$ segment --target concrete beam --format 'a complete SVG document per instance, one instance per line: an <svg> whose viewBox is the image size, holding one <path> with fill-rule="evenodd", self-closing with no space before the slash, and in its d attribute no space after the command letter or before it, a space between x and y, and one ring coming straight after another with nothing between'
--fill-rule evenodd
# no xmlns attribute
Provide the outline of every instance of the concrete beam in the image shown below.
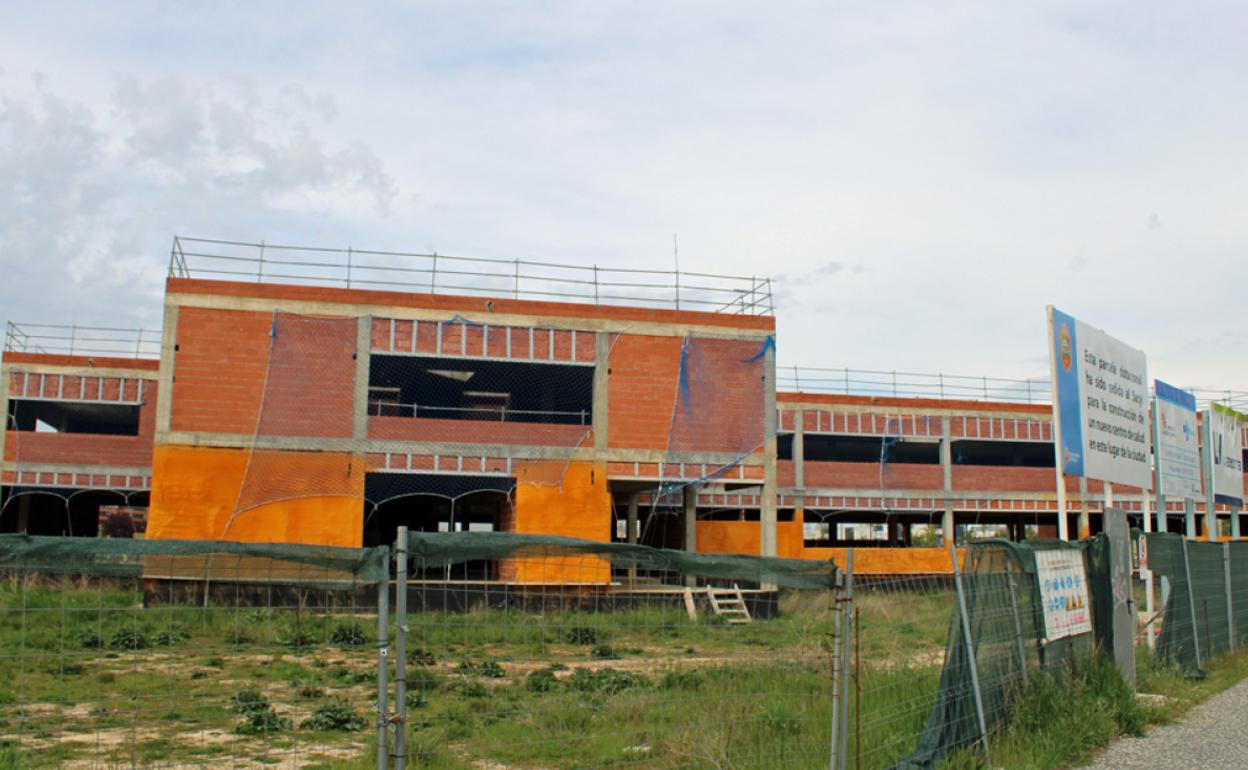
<svg viewBox="0 0 1248 770"><path fill-rule="evenodd" d="M156 411L156 441L160 444L160 437L171 430L171 417L173 398L173 386L175 375L178 320L179 311L177 305L171 303L166 296L164 308L160 365L158 376L158 387Z"/></svg>
<svg viewBox="0 0 1248 770"><path fill-rule="evenodd" d="M611 334L599 331L595 335L595 359L592 392L592 421L594 437L594 448L601 456L608 451L609 412L609 379L611 340Z"/></svg>
<svg viewBox="0 0 1248 770"><path fill-rule="evenodd" d="M764 389L764 455L766 463L764 467L764 485L760 514L760 550L762 556L777 556L777 517L778 491L776 462L777 454L777 419L775 349L774 345L767 345L765 350L763 379Z"/></svg>
<svg viewBox="0 0 1248 770"><path fill-rule="evenodd" d="M372 453L403 453L503 457L527 459L593 460L598 459L605 461L699 465L704 464L718 468L734 463L752 467L764 465L765 458L760 454L741 459L733 453L713 452L666 452L659 450L612 449L606 457L599 457L595 449L591 447L408 441L344 438L268 436L255 436L247 434L183 431L170 432L162 436L157 445L174 445L248 449L252 447L296 451L330 451Z"/></svg>
<svg viewBox="0 0 1248 770"><path fill-rule="evenodd" d="M366 440L368 435L368 403L371 351L372 316L360 316L357 320L357 329L354 378L353 385L353 440L358 441Z"/></svg>
<svg viewBox="0 0 1248 770"><path fill-rule="evenodd" d="M941 423L942 435L940 441L939 458L942 469L942 491L951 497L946 497L942 517L942 545L949 545L955 542L954 510L951 496L953 492L952 465L952 445L950 421L948 417L941 417Z"/></svg>
<svg viewBox="0 0 1248 770"><path fill-rule="evenodd" d="M276 309L292 313L354 317L365 314L377 317L426 321L446 321L457 314L474 323L523 327L534 326L567 329L574 325L578 331L603 331L655 336L707 336L725 339L760 340L774 334L773 330L736 328L704 323L678 322L652 322L629 319L576 317L572 316L493 312L485 307L490 298L481 297L482 310L477 312L434 308L421 308L380 304L301 300L261 297L245 297L175 292L167 295L167 301L175 302L178 306L270 313Z"/></svg>

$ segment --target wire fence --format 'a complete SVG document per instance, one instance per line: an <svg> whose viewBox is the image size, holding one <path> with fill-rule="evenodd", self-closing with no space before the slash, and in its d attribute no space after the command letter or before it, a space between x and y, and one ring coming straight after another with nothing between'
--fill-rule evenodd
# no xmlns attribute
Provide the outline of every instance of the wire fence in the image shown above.
<svg viewBox="0 0 1248 770"><path fill-rule="evenodd" d="M161 342L161 330L134 328L121 328L9 322L6 326L3 352L13 352L154 359L160 358Z"/></svg>
<svg viewBox="0 0 1248 770"><path fill-rule="evenodd" d="M298 767L309 761L364 753L370 741L365 726L376 724L377 639L368 626L375 616L376 590L368 587L384 576L384 551L217 543L8 536L0 536L0 713L0 767Z"/></svg>
<svg viewBox="0 0 1248 770"><path fill-rule="evenodd" d="M1048 377L1012 378L887 370L872 370L843 367L836 368L777 365L777 390L784 392L823 393L840 395L982 401L1047 405L1051 403L1052 387ZM1248 409L1248 391L1195 386L1186 388L1196 396L1199 407L1203 409L1215 402L1237 409Z"/></svg>
<svg viewBox="0 0 1248 770"><path fill-rule="evenodd" d="M830 661L839 572L829 563L692 554L627 545L492 533L401 533L394 547L359 549L214 542L0 536L0 667L0 767L112 767L523 768L826 767L831 723Z"/></svg>
<svg viewBox="0 0 1248 770"><path fill-rule="evenodd" d="M663 271L576 265L514 259L509 260L416 253L283 245L181 237L174 238L168 275L176 277L420 292L535 300L584 302L596 305L628 305L751 315L773 315L774 306L770 279L673 270Z"/></svg>
<svg viewBox="0 0 1248 770"><path fill-rule="evenodd" d="M1200 675L1206 662L1217 655L1243 646L1248 640L1248 541L1197 542L1172 533L1150 533L1142 537L1141 564L1161 577L1161 630L1156 642L1157 658L1177 664L1189 674Z"/></svg>
<svg viewBox="0 0 1248 770"><path fill-rule="evenodd" d="M855 575L851 548L842 571L829 562L705 554L515 533L411 532L401 528L394 545L360 549L218 542L0 536L0 767L155 767L482 768L932 768L968 747L991 763L992 747L1035 676L1059 677L1101 650L1114 649L1112 613L1123 609L1108 537L1078 543L986 541L951 550L952 575ZM1142 535L1141 566L1166 579L1157 656L1198 673L1203 662L1242 643L1248 626L1248 543L1196 543L1168 534Z"/></svg>

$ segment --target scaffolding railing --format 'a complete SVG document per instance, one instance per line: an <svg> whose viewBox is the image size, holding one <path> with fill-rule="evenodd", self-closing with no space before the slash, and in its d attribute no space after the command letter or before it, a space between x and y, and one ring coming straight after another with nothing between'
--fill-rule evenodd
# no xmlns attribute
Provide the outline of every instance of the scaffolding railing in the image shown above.
<svg viewBox="0 0 1248 770"><path fill-rule="evenodd" d="M1052 397L1052 387L1048 377L1019 379L983 376L856 369L847 367L833 368L804 367L783 365L777 367L777 389L781 391L843 395L985 401L1050 405ZM1207 408L1209 403L1216 402L1241 411L1248 409L1248 391L1195 386L1186 388L1195 395L1201 409Z"/></svg>
<svg viewBox="0 0 1248 770"><path fill-rule="evenodd" d="M601 267L533 261L450 256L437 253L416 253L252 243L175 236L168 270L171 277L194 278L446 294L613 305L628 305L744 315L774 315L771 278L733 276L675 270L667 271Z"/></svg>
<svg viewBox="0 0 1248 770"><path fill-rule="evenodd" d="M162 335L160 330L147 329L45 324L9 321L6 325L3 351L84 356L103 356L127 358L159 359Z"/></svg>

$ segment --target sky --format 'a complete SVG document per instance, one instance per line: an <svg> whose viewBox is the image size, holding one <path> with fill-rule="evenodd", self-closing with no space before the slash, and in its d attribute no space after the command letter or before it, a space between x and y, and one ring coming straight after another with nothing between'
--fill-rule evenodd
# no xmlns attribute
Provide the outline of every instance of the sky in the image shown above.
<svg viewBox="0 0 1248 770"><path fill-rule="evenodd" d="M1248 336L1237 319L1238 290L1248 282L1248 191L1247 6L1228 2L614 2L260 3L7 3L0 17L0 317L20 321L158 328L170 244L175 235L670 270L676 234L681 269L774 278L780 364L1025 378L1047 376L1045 306L1050 303L1149 354L1149 374L1183 386L1248 389Z"/></svg>

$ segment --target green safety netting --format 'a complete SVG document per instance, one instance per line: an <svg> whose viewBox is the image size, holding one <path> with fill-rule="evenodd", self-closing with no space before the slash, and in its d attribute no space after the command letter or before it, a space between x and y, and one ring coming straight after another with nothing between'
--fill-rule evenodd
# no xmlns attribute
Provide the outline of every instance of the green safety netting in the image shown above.
<svg viewBox="0 0 1248 770"><path fill-rule="evenodd" d="M1109 598L1108 539L1099 537L1084 542L1038 541L1023 544L993 539L969 545L961 569L966 608L985 718L989 731L1006 720L1010 705L1025 684L1026 673L1037 669L1059 674L1076 661L1090 657L1099 644L1094 634L1069 636L1052 641L1046 640L1040 587L1036 577L1036 552L1047 550L1067 549L1082 552L1087 573L1094 629L1108 628ZM914 752L894 767L906 770L929 769L960 748L977 742L981 736L970 664L960 607L956 603L949 627L945 657L936 701Z"/></svg>
<svg viewBox="0 0 1248 770"><path fill-rule="evenodd" d="M208 577L219 578L223 575L238 579L296 579L302 582L375 583L386 578L388 547L350 548L296 544L158 539L82 538L0 534L0 569L59 574L102 575L124 577L202 577L207 569Z"/></svg>
<svg viewBox="0 0 1248 770"><path fill-rule="evenodd" d="M1157 658L1174 662L1190 675L1201 675L1203 661L1235 646L1248 635L1248 542L1223 543L1190 541L1178 534L1166 533L1145 534L1149 568L1167 580L1169 587L1163 608L1161 632L1157 644Z"/></svg>
<svg viewBox="0 0 1248 770"><path fill-rule="evenodd" d="M409 558L420 567L445 567L472 561L514 558L553 558L577 556L597 557L608 561L613 567L678 572L686 576L754 582L796 589L828 589L836 586L838 571L833 562L726 554L705 554L622 543L599 542L567 537L489 532L465 532L443 533L410 532L408 538Z"/></svg>

